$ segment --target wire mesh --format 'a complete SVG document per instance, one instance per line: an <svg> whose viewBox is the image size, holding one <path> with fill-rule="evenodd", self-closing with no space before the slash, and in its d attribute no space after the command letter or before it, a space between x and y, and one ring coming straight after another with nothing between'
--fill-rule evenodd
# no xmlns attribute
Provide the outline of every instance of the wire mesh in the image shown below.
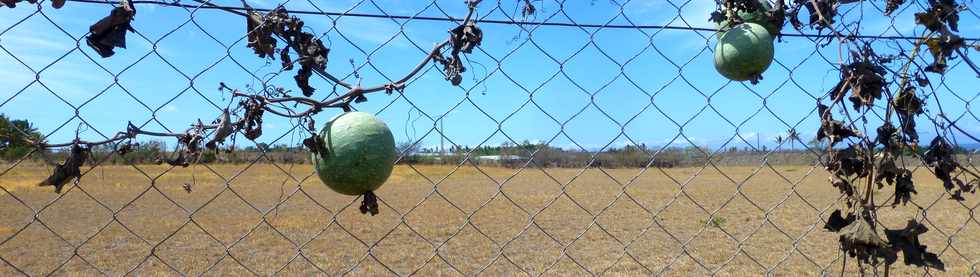
<svg viewBox="0 0 980 277"><path fill-rule="evenodd" d="M0 172L0 272L4 275L482 275L693 275L830 274L865 270L845 263L835 235L821 228L839 200L820 165L821 151L799 136L774 143L755 129L815 130L820 118L811 104L819 100L840 63L832 35L795 32L784 33L785 45L759 86L718 80L710 64L716 30L693 23L706 21L701 2L532 1L538 9L532 16L520 14L523 1L483 1L476 16L486 41L471 54L462 86L447 85L440 68L430 64L403 90L354 107L380 115L410 147L448 143L453 161L440 153L444 167L406 162L418 153L401 151L397 170L379 194L382 214L370 218L356 212L357 198L337 195L322 186L303 154L275 151L269 145L296 145L302 121L281 119L263 140L237 142L253 148L255 154L237 157L245 163L202 163L186 168L138 163L115 153L94 157L79 178L58 195L32 187L50 171L43 153L31 152L6 164ZM73 137L78 133L109 140L116 127L98 124L130 119L136 126L172 132L185 122L223 110L226 97L212 92L217 81L262 86L290 82L291 75L262 63L246 48L245 29L240 19L222 18L226 10L245 11L236 3L168 1L132 1L140 11L129 48L107 61L86 47L84 26L43 2L2 12L11 14L0 28L0 46L9 77L0 111L37 121L47 138ZM365 0L341 4L291 0L280 3L309 24L331 48L329 70L345 82L393 81L412 66L397 57L425 58L434 39L459 23L464 6L456 1L421 1L401 10L393 2ZM948 193L919 175L930 173L916 161L908 163L922 179L918 196L883 221L896 226L914 216L932 230L923 237L948 265L946 273L905 266L896 272L919 275L978 275L977 200L947 201ZM937 123L941 114L965 126L980 124L972 103L979 95L974 74L963 60L955 60L932 87L930 100L940 106L923 117ZM918 37L895 18L858 37L882 49L909 49ZM524 158L507 168L482 162L478 148L500 142L523 146L531 138L539 142L512 154ZM617 168L604 165L603 152L626 146L641 146L642 166ZM563 145L584 154L584 164L558 166L548 163L549 145ZM112 1L69 0L64 10L78 9L102 16ZM695 161L675 169L661 162L679 145ZM865 18L864 12L884 10L884 3L862 1L858 8L843 10L842 16ZM320 99L339 96L343 86L316 79ZM18 49L25 42L44 51L61 50L42 62ZM60 86L59 82L78 77L103 85L96 89ZM641 8L671 13L657 22L636 17ZM960 146L976 144L950 130L935 130ZM927 6L914 0L899 11L899 18L911 18L912 6ZM965 23L980 20L972 8L960 13ZM61 49L30 37L56 38ZM453 117L464 117L447 130L445 123ZM655 132L659 147L645 147ZM721 137L707 147L703 136ZM972 153L962 157L976 170ZM870 111L881 119L882 105ZM608 12L583 12L608 6Z"/></svg>

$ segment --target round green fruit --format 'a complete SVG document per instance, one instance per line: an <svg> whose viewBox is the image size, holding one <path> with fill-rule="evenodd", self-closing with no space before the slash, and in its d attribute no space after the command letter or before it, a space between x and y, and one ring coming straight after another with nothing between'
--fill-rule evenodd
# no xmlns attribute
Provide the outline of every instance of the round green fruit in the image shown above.
<svg viewBox="0 0 980 277"><path fill-rule="evenodd" d="M321 181L330 188L339 193L349 195L360 195L378 189L388 178L392 172L396 156L394 139L392 133L384 122L371 114L362 112L346 112L335 117L326 123L320 135L324 145L321 151L312 155L312 160Z"/></svg>
<svg viewBox="0 0 980 277"><path fill-rule="evenodd" d="M727 78L736 81L756 80L769 66L773 60L774 53L773 38L763 26L753 23L743 23L723 33L719 39L714 51L714 64L717 71Z"/></svg>
<svg viewBox="0 0 980 277"><path fill-rule="evenodd" d="M740 17L744 23L754 23L762 25L772 36L779 34L780 27L770 21L766 15L766 12L772 9L771 5L765 0L758 0L759 3L762 9L757 9L756 11L750 12L741 11L737 12L738 17ZM726 31L734 27L735 23L727 19L718 23L717 27L721 32Z"/></svg>

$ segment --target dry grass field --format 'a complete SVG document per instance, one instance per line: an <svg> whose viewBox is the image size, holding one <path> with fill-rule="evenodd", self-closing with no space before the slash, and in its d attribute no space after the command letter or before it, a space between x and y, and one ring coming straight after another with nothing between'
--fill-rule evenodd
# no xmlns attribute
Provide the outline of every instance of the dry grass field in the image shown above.
<svg viewBox="0 0 980 277"><path fill-rule="evenodd" d="M7 262L32 275L121 275L131 270L138 275L268 275L307 276L319 273L365 275L417 274L422 276L465 275L587 275L591 273L618 276L661 274L676 276L705 275L781 275L786 276L839 274L841 259L834 234L822 230L823 221L838 205L836 189L830 186L822 169L806 167L752 167L649 169L517 169L480 167L400 166L378 194L383 200L380 216L360 215L355 198L332 193L315 178L309 165L215 165L180 168L153 165L97 167L60 195L34 185L48 174L48 167L21 164L0 176L0 243L0 276L20 274ZM930 271L935 275L964 276L974 272L980 255L980 223L969 214L979 198L970 194L964 204L947 200L939 183L921 168L915 175L919 192L910 206L882 209L882 219L889 227L899 227L919 211L917 206L928 207L925 222L930 229L921 239L946 262L946 272ZM900 275L922 275L925 271L899 264L891 272ZM856 263L847 262L847 271L857 273ZM183 184L193 183L191 192L184 191ZM891 194L882 192L881 202Z"/></svg>

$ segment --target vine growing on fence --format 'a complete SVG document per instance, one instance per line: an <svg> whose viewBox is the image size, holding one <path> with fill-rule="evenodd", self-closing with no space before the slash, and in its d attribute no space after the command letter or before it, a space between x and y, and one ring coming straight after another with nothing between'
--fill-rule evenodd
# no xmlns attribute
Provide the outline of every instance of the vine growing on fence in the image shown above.
<svg viewBox="0 0 980 277"><path fill-rule="evenodd" d="M842 6L863 4L861 0L778 0L769 8L758 0L716 0L718 11L710 14L710 21L736 24L747 21L740 14L761 13L766 21L781 30L787 23L796 30L810 29L831 34L813 42L821 47L838 46L839 81L815 104L820 124L815 137L827 142L820 162L830 175L828 183L840 192L840 207L829 214L824 228L839 235L840 250L856 260L860 266L884 267L886 274L901 256L904 264L944 270L945 263L918 238L930 230L915 218L909 219L904 226L886 226L878 220L885 207L917 206L914 196L917 192L909 159L920 161L943 186L950 201L963 201L980 186L980 173L960 163L947 135L958 134L980 141L941 112L933 117L927 113L930 103L939 103L931 79L946 73L952 60L959 59L980 76L980 70L965 52L980 49L977 45L969 45L959 34L959 12L966 8L954 0L928 0L928 5L916 13L913 20L923 29L911 49L899 49L886 53L873 49L872 42L858 35L861 18L849 23L837 12ZM402 91L420 71L434 62L440 66L447 81L459 86L466 71L462 58L482 42L483 34L472 17L480 0L467 0L468 12L464 19L413 68L399 80L372 86L347 83L327 71L330 49L297 18L282 6L261 11L241 2L243 11L218 6L204 0L192 0L202 5L242 16L249 46L260 59L279 60L283 71L295 71L293 78L302 97L283 87L271 86L241 90L224 83L218 84L218 91L231 94L230 105L206 123L200 119L181 133L153 132L129 123L124 130L105 140L83 140L76 134L74 141L59 143L36 140L29 141L41 156L47 149L68 148L67 156L40 185L54 187L55 192L81 177L81 167L91 158L91 149L96 146L111 145L114 153L123 156L137 145L136 138L142 136L173 138L179 143L173 151L159 158L160 163L185 167L198 162L204 151L218 151L220 145L233 144L239 134L250 140L261 138L264 115L299 119L309 135L302 143L313 153L324 151L324 143L316 133L314 116L328 109L350 111L353 104L364 102L370 93ZM112 57L117 49L126 47L126 33L134 30L135 6L128 0L122 0L108 15L91 26L85 43L105 58ZM342 95L322 100L312 98L317 90L309 84L314 75L347 89ZM936 135L923 150L919 149L923 142L916 128L923 122L936 129ZM903 0L887 0L882 15L889 16L909 3ZM377 209L376 197L370 193L364 195L361 210ZM521 15L527 17L537 12L532 0L522 0ZM3 5L14 9L19 0L2 0ZM56 0L51 4L59 9L66 1ZM305 107L301 110L288 109L287 104ZM890 196L876 199L879 190ZM930 62L922 63L924 55L930 56Z"/></svg>
<svg viewBox="0 0 980 277"><path fill-rule="evenodd" d="M713 21L744 22L742 15L761 11L767 21L780 27L787 21L797 30L808 28L831 33L825 41L815 41L821 47L827 46L836 41L840 50L839 69L840 80L816 103L820 124L815 137L827 142L821 163L831 176L829 181L841 194L841 208L832 212L824 228L839 235L840 250L857 260L863 272L863 265L884 266L886 275L900 252L905 264L944 270L945 264L918 239L929 229L914 218L908 220L905 226L885 226L878 219L883 207L914 204L913 197L917 192L907 157L919 159L943 185L951 201L965 201L965 193L974 193L980 182L980 175L957 161L953 147L944 135L955 130L972 139L977 140L942 114L928 119L938 132L923 152L919 149L920 141L916 126L917 118L924 115L931 95L933 103L939 102L930 81L933 76L945 74L951 60L959 58L980 77L980 71L964 52L970 50L963 38L958 35L958 13L967 8L953 0L930 0L925 8L914 15L914 23L922 26L923 32L912 49L901 49L893 53L878 53L871 46L872 42L858 38L857 33L863 16L852 22L839 23L838 9L848 4L861 4L856 0L793 0L789 3L779 0L768 10L757 0L718 0L718 10L710 15ZM894 17L893 12L907 4L902 0L888 0L883 15ZM889 189L893 192L887 199L875 199L876 191ZM932 62L926 65L921 64L922 50L932 55ZM873 126L873 116L883 120L880 126ZM878 114L883 103L885 116ZM875 134L866 134L869 129L875 130Z"/></svg>
<svg viewBox="0 0 980 277"><path fill-rule="evenodd" d="M138 136L169 137L177 140L177 146L169 155L158 157L158 163L186 167L199 161L204 151L218 151L218 146L240 134L250 140L258 139L262 134L263 117L267 112L277 116L300 119L309 137L303 140L303 145L314 154L324 151L324 142L317 134L313 116L327 109L334 108L349 112L352 104L367 101L367 94L383 91L388 94L405 89L408 83L433 60L442 66L446 79L454 85L460 85L465 71L461 55L469 53L482 42L482 32L471 18L481 0L467 0L468 13L459 25L449 31L449 38L436 45L415 67L399 80L374 86L364 87L359 84L349 84L326 71L329 51L317 36L307 30L304 21L292 15L281 5L263 14L242 1L245 12L218 6L203 0L193 0L204 6L213 7L244 17L249 48L260 58L274 60L278 54L283 71L293 70L295 63L299 65L294 79L303 96L293 96L291 90L276 86L267 86L251 91L242 91L220 82L218 91L231 93L230 105L208 124L199 120L181 133L156 132L144 130L130 122L125 130L108 139L95 141L83 140L77 136L72 142L52 143L43 140L29 141L42 156L47 149L70 147L63 163L57 164L51 176L41 182L39 186L53 186L56 193L60 193L65 185L81 177L80 167L89 159L92 147L111 144L114 153L123 156L138 144L135 140ZM130 0L123 0L108 15L91 26L86 41L103 59L113 56L115 47L125 48L125 34L133 29L131 23L137 13ZM308 83L314 74L347 89L342 95L324 100L311 99L316 89ZM362 197L361 212L377 213L377 198L371 191ZM296 111L284 104L308 107L302 111Z"/></svg>

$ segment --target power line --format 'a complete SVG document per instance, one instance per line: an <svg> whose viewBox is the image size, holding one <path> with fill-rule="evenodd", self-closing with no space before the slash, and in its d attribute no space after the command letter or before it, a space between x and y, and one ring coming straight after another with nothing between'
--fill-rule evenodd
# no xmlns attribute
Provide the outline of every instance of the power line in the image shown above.
<svg viewBox="0 0 980 277"><path fill-rule="evenodd" d="M524 25L591 28L626 29L655 29L678 30L701 32L717 32L717 29L684 26L662 25L636 25L614 24L587 24L552 22L543 22L485 19L477 19L477 23L501 24L506 25ZM393 19L451 22L456 22L462 20L461 18L445 17L415 16L377 14L338 12L296 10L286 10L291 14L319 15ZM212 4L186 4L178 2L168 2L153 0L132 0L132 4L152 4L156 5L211 10L245 11L249 10L243 7L227 6ZM921 37L896 36L851 35L847 38L862 39L911 40L925 39ZM834 38L834 34L826 34L782 33L782 37L827 38ZM116 5L120 3L119 1L93 0L66 0L71 2ZM271 9L261 8L251 8L251 10L265 12L271 11ZM980 38L962 38L966 41L974 42L980 40Z"/></svg>

